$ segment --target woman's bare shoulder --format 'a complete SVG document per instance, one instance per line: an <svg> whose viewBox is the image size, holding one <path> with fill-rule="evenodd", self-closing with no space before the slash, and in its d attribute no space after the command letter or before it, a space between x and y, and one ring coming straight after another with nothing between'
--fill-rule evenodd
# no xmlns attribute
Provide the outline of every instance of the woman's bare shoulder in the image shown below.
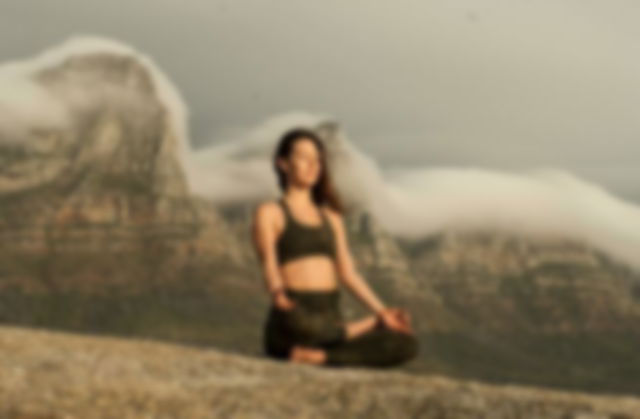
<svg viewBox="0 0 640 419"><path fill-rule="evenodd" d="M273 198L271 199L266 199L262 201L261 201L255 206L256 210L272 212L277 212L281 207L279 200L277 198Z"/></svg>
<svg viewBox="0 0 640 419"><path fill-rule="evenodd" d="M269 222L272 220L277 223L281 223L284 218L284 210L281 205L277 197L272 199L267 199L260 202L255 206L254 213L254 220L261 220Z"/></svg>
<svg viewBox="0 0 640 419"><path fill-rule="evenodd" d="M343 216L341 212L337 211L329 205L327 204L322 204L321 209L335 222L339 222L341 221Z"/></svg>

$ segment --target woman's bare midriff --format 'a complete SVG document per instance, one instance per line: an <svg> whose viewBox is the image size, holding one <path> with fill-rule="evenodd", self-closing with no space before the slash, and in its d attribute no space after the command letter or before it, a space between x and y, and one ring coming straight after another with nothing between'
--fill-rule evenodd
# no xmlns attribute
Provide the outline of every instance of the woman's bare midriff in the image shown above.
<svg viewBox="0 0 640 419"><path fill-rule="evenodd" d="M326 255L310 255L289 261L280 266L282 277L286 288L294 290L305 291L328 291L338 289L338 284L336 276L334 261Z"/></svg>

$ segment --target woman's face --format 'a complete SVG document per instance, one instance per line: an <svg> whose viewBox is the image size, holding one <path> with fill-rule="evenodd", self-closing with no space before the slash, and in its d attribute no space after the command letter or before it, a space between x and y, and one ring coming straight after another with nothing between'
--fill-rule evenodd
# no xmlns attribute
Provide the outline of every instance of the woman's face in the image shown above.
<svg viewBox="0 0 640 419"><path fill-rule="evenodd" d="M315 144L312 140L304 138L295 141L290 155L288 161L288 170L287 172L288 178L297 184L311 187L316 183L321 171L320 153Z"/></svg>

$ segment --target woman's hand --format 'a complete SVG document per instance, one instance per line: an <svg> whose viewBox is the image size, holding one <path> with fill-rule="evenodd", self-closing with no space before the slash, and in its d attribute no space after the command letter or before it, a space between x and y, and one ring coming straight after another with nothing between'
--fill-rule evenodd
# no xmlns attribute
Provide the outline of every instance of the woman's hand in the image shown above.
<svg viewBox="0 0 640 419"><path fill-rule="evenodd" d="M279 309L285 311L289 311L295 307L295 302L286 296L286 294L284 291L280 291L274 294L274 305Z"/></svg>
<svg viewBox="0 0 640 419"><path fill-rule="evenodd" d="M412 334L414 333L412 329L410 316L407 310L399 308L390 307L383 310L377 314L379 324L381 324L393 330L405 333Z"/></svg>

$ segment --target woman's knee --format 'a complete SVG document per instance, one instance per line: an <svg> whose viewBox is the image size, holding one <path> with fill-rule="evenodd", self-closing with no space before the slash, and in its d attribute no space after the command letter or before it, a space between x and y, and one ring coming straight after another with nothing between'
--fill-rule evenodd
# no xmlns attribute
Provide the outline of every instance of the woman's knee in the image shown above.
<svg viewBox="0 0 640 419"><path fill-rule="evenodd" d="M397 331L391 331L391 337L389 337L395 341L395 355L398 359L398 361L403 362L408 361L418 356L419 350L419 344L418 340L415 335Z"/></svg>
<svg viewBox="0 0 640 419"><path fill-rule="evenodd" d="M405 335L402 347L403 347L403 354L406 360L410 360L411 359L416 358L419 352L419 344L418 340L414 335L410 335L405 333Z"/></svg>

